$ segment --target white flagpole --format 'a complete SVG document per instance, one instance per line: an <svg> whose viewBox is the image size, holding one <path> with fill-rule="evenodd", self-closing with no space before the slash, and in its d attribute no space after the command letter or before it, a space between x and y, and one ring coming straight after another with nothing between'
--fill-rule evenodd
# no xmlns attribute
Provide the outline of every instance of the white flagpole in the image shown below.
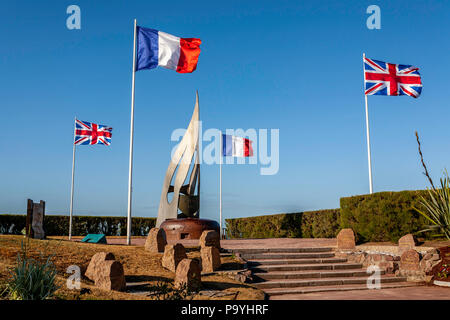
<svg viewBox="0 0 450 320"><path fill-rule="evenodd" d="M71 240L72 236L72 227L73 207L74 187L74 182L75 162L75 157L76 149L75 140L76 126L74 122L74 131L73 150L73 158L72 173L71 192L70 210L69 229L69 241ZM76 121L76 116L75 118L75 123Z"/></svg>
<svg viewBox="0 0 450 320"><path fill-rule="evenodd" d="M221 240L223 235L222 222L222 171L223 151L223 142L222 144L223 138L222 131L220 131L220 148L219 171L219 205L220 225L220 238Z"/></svg>
<svg viewBox="0 0 450 320"><path fill-rule="evenodd" d="M367 96L364 92L365 99L365 103L366 121L366 130L367 142L368 158L369 178L369 184L370 194L374 193L373 192L372 170L371 159L370 138L369 120L368 109L368 101ZM365 53L363 53L363 73L364 71L364 65ZM365 82L364 80L364 84L365 86ZM365 91L365 87L364 85L364 89Z"/></svg>
<svg viewBox="0 0 450 320"><path fill-rule="evenodd" d="M128 194L127 220L127 245L131 245L131 222L132 200L132 182L133 146L134 124L134 109L135 87L135 74L136 52L136 29L137 21L138 20L134 19L134 29L133 52L133 58L132 81L131 108L130 136L129 166Z"/></svg>

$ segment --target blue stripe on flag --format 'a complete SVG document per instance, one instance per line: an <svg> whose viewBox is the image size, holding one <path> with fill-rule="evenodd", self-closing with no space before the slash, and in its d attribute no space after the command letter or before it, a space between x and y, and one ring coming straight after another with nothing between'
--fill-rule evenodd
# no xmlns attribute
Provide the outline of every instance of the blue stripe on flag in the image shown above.
<svg viewBox="0 0 450 320"><path fill-rule="evenodd" d="M222 155L225 156L231 156L233 155L232 144L232 136L224 134L222 136Z"/></svg>
<svg viewBox="0 0 450 320"><path fill-rule="evenodd" d="M137 27L137 54L136 71L143 69L152 69L158 67L158 30L151 29L149 28Z"/></svg>

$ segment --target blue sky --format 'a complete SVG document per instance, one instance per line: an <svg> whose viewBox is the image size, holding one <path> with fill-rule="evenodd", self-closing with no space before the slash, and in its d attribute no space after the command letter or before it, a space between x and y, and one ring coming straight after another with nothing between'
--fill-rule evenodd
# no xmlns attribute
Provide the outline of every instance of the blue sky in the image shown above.
<svg viewBox="0 0 450 320"><path fill-rule="evenodd" d="M137 18L139 25L157 29L182 37L202 38L201 53L197 69L193 74L181 74L161 68L136 73L136 90L133 216L156 217L164 175L174 143L169 140L173 129L187 127L193 109L195 89L199 91L201 116L204 128L280 129L280 169L277 175L263 176L259 174L260 165L228 165L223 168L224 218L339 207L339 197L369 193L368 179L362 65L362 52L372 58L395 63L412 64L420 68L424 86L421 98L370 96L369 100L374 186L374 191L425 189L428 181L422 174L414 133L418 129L422 141L424 156L433 177L437 179L448 165L450 153L448 78L450 67L447 57L450 47L450 4L438 1L171 1L166 4L159 1L9 1L0 2L0 58L0 116L3 121L0 133L0 213L25 213L27 198L47 201L47 213L67 214L69 209L74 117L114 127L111 146L82 146L77 149L74 214L126 216L133 19ZM202 217L214 219L218 218L218 167L203 165L202 170ZM81 30L68 30L66 9L71 3L81 7ZM366 9L371 3L381 7L381 30L368 30Z"/></svg>

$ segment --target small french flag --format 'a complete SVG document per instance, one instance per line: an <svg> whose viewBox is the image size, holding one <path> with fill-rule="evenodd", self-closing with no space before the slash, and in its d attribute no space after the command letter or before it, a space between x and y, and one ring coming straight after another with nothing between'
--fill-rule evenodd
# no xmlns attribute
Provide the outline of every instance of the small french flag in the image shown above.
<svg viewBox="0 0 450 320"><path fill-rule="evenodd" d="M196 68L200 51L201 40L196 38L180 38L161 31L148 28L138 27L136 31L137 33L137 56L136 71L144 69L152 69L158 66L173 70L180 73L192 73Z"/></svg>
<svg viewBox="0 0 450 320"><path fill-rule="evenodd" d="M240 137L230 135L222 134L222 150L223 156L242 157L249 157L253 155L252 141L248 139Z"/></svg>

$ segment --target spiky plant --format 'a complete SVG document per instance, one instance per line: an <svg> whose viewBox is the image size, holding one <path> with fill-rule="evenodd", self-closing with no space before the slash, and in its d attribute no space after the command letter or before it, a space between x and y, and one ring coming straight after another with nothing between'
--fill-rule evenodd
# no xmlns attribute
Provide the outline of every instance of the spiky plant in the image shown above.
<svg viewBox="0 0 450 320"><path fill-rule="evenodd" d="M419 154L421 158L421 162L425 170L424 174L428 179L431 185L431 189L427 188L428 198L421 196L420 201L424 208L424 210L413 208L417 211L429 221L432 223L428 228L420 231L420 232L437 231L439 236L445 235L446 238L450 240L450 181L447 170L445 170L444 177L440 179L440 188L436 188L429 174L426 166L424 162L418 133L416 131L416 136L419 150Z"/></svg>
<svg viewBox="0 0 450 320"><path fill-rule="evenodd" d="M11 278L7 286L7 290L10 298L16 300L43 300L51 297L58 288L58 287L55 283L57 272L51 260L51 255L42 261L38 261L27 256L28 246L22 242L21 245L21 251L18 255L17 259L17 263L11 274Z"/></svg>

